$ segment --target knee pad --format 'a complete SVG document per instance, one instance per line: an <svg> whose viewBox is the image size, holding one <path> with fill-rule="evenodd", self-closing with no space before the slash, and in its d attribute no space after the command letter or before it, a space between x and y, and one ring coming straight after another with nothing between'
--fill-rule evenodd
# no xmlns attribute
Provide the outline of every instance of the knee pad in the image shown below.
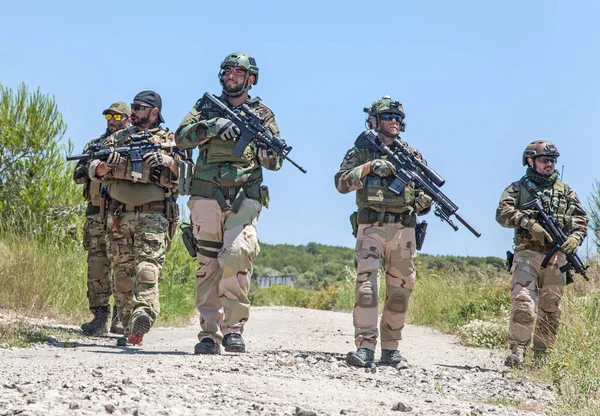
<svg viewBox="0 0 600 416"><path fill-rule="evenodd" d="M369 285L363 285L358 288L357 295L357 302L358 306L365 308L370 308L377 307L378 302L377 295L373 293L373 288Z"/></svg>
<svg viewBox="0 0 600 416"><path fill-rule="evenodd" d="M533 322L535 318L534 303L528 296L518 295L513 304L512 309L512 318L515 323L521 324L525 325Z"/></svg>
<svg viewBox="0 0 600 416"><path fill-rule="evenodd" d="M407 310L407 300L405 294L401 293L393 293L386 302L386 303L384 308L390 311L397 313L405 313Z"/></svg>
<svg viewBox="0 0 600 416"><path fill-rule="evenodd" d="M139 272L138 276L139 282L149 284L153 284L158 282L158 271L153 267L148 266L144 266Z"/></svg>

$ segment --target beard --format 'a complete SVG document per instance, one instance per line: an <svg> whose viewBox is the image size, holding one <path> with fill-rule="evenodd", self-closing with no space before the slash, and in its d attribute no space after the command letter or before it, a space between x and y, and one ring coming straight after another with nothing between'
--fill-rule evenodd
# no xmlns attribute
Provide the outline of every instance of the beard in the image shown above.
<svg viewBox="0 0 600 416"><path fill-rule="evenodd" d="M228 95L234 96L239 95L243 92L244 88L244 84L239 84L237 83L233 85L229 85L226 83L224 83L223 88L224 92Z"/></svg>
<svg viewBox="0 0 600 416"><path fill-rule="evenodd" d="M380 131L379 132L384 136L388 138L394 139L397 138L399 131L400 130L394 129L380 129Z"/></svg>
<svg viewBox="0 0 600 416"><path fill-rule="evenodd" d="M131 122L134 126L138 127L142 125L144 125L149 122L149 116L141 118L140 118L137 116L132 115L131 118Z"/></svg>

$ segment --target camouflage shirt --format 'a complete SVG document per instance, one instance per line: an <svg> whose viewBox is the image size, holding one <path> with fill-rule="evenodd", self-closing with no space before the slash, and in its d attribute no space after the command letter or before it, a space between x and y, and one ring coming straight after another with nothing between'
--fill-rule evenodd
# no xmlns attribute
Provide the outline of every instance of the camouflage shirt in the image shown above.
<svg viewBox="0 0 600 416"><path fill-rule="evenodd" d="M371 172L371 161L378 159L387 160L387 156L380 153L362 140L360 135L354 147L348 151L334 179L337 190L344 194L357 190L356 201L358 208L368 207L380 212L384 207L387 212L395 213L423 215L430 211L431 204L431 198L416 189L412 183L405 187L399 196L388 189L394 178L393 174L383 179ZM416 149L409 147L407 143L401 142L422 161L426 163L421 154ZM389 149L394 150L393 143Z"/></svg>
<svg viewBox="0 0 600 416"><path fill-rule="evenodd" d="M222 116L217 108L212 107L210 102L201 98L184 118L176 132L175 139L178 146L182 149L192 149L199 146L199 154L195 167L194 180L209 182L218 186L240 186L259 185L263 181L262 167L275 171L282 167L283 158L268 154L265 158L258 154L258 149L253 141L249 144L240 158L236 158L231 154L235 141L222 141L215 130L215 123L217 118ZM269 129L272 134L279 135L279 130L272 111L257 98L246 100L247 105L261 117L263 126ZM218 99L233 109L226 96L222 94Z"/></svg>
<svg viewBox="0 0 600 416"><path fill-rule="evenodd" d="M536 210L522 210L522 206L540 195L546 196L545 203L547 210L551 211L564 233L568 236L575 236L581 244L587 235L587 228L588 218L575 192L568 185L557 179L553 186L537 187L524 176L520 181L514 182L507 187L502 194L496 213L496 221L504 227L515 228L515 235L514 240L517 251L527 249L542 252L548 252L552 247L551 243L541 244L533 239L528 230L524 228L531 220L536 220L538 215Z"/></svg>
<svg viewBox="0 0 600 416"><path fill-rule="evenodd" d="M78 184L83 184L83 196L90 204L92 203L90 190L91 182L88 173L87 160L79 160L76 165L73 175L73 180ZM107 131L97 138L90 141L84 146L83 153L88 153L92 151L92 146L97 145L101 145L104 139L111 134L107 127Z"/></svg>

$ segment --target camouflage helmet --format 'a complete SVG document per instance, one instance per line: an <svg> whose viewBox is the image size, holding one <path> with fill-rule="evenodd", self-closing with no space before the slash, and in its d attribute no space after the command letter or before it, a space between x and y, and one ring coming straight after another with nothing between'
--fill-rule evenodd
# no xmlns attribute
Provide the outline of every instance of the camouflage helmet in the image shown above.
<svg viewBox="0 0 600 416"><path fill-rule="evenodd" d="M400 123L400 131L405 131L406 124L404 123L405 113L402 104L399 102L394 100L389 96L383 96L382 99L373 102L370 107L366 107L362 110L368 114L367 123L368 128L375 129L379 126L379 115L385 113L393 113L398 114L402 117L402 121Z"/></svg>
<svg viewBox="0 0 600 416"><path fill-rule="evenodd" d="M527 158L534 158L540 156L548 156L559 157L560 155L556 146L552 143L548 141L542 140L538 140L533 142L528 145L523 153L522 162L523 166L527 166Z"/></svg>
<svg viewBox="0 0 600 416"><path fill-rule="evenodd" d="M255 79L252 85L257 85L259 72L259 68L256 64L256 60L250 55L246 53L242 52L236 52L228 55L224 58L220 65L220 71L218 75L220 83L223 87L223 77L226 66L241 67L247 71L246 76L245 83L246 85L249 75L254 75ZM248 90L252 87L245 85L244 89L240 93Z"/></svg>

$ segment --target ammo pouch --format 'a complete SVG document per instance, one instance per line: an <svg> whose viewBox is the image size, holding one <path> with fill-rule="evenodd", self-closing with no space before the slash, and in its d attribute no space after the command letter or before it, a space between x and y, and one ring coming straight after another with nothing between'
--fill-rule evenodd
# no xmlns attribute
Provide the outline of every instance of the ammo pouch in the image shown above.
<svg viewBox="0 0 600 416"><path fill-rule="evenodd" d="M232 212L237 213L244 199L247 198L254 199L260 202L263 206L268 207L269 201L269 196L268 187L257 184L253 184L246 187L237 186L229 187L219 186L210 182L199 180L193 180L191 187L191 195L215 199L219 205L222 211L232 210Z"/></svg>
<svg viewBox="0 0 600 416"><path fill-rule="evenodd" d="M192 224L183 223L179 226L182 232L182 238L184 245L191 257L196 258L197 254L197 241L193 234Z"/></svg>
<svg viewBox="0 0 600 416"><path fill-rule="evenodd" d="M428 224L426 221L422 221L415 226L416 249L416 250L420 251L421 250L426 236L426 232Z"/></svg>

